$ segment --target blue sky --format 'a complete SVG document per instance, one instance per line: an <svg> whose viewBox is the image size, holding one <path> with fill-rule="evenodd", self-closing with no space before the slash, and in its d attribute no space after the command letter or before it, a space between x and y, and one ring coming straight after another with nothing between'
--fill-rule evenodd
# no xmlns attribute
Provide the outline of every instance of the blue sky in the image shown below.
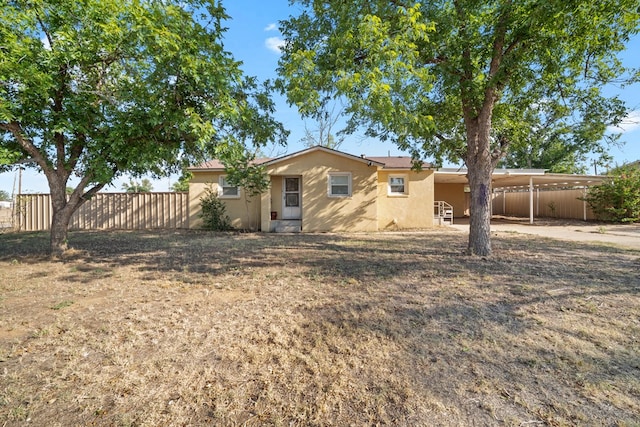
<svg viewBox="0 0 640 427"><path fill-rule="evenodd" d="M227 24L228 30L224 38L225 49L233 54L236 59L243 62L243 69L246 74L256 76L262 80L275 78L279 55L278 46L281 40L277 22L297 12L288 4L288 0L272 0L260 2L253 0L228 0L223 2L230 18ZM640 83L624 89L613 87L609 88L610 94L619 94L635 112L625 122L621 129L616 130L623 132L621 139L627 143L620 148L611 148L610 153L614 158L614 162L619 164L640 159ZM297 151L304 148L304 143L300 141L304 135L304 124L294 107L289 107L282 97L276 96L277 117L291 132L287 147L268 148L265 153L272 156ZM396 155L407 154L397 149L393 144L364 138L360 135L354 135L346 138L340 149L355 155L365 154L373 156ZM22 181L22 189L24 193L49 192L45 176L32 170L24 170ZM636 37L629 43L627 51L623 55L623 60L626 66L640 67L640 37ZM17 187L17 172L0 174L0 190L4 190L11 194ZM155 191L167 191L177 177L153 181ZM121 191L123 182L129 181L124 177L105 189L108 191ZM307 123L310 129L315 128L312 121Z"/></svg>

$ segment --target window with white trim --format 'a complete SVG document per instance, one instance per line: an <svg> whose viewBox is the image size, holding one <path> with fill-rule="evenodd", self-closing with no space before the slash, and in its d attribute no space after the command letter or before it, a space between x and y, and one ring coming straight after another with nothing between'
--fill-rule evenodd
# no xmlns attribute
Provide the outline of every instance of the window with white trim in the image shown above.
<svg viewBox="0 0 640 427"><path fill-rule="evenodd" d="M388 182L388 194L394 196L399 196L408 195L408 182L407 175L389 175Z"/></svg>
<svg viewBox="0 0 640 427"><path fill-rule="evenodd" d="M240 190L238 186L231 185L227 180L225 175L221 175L219 178L219 189L218 194L220 198L240 198Z"/></svg>
<svg viewBox="0 0 640 427"><path fill-rule="evenodd" d="M352 180L351 173L347 172L330 172L328 178L328 193L329 197L351 197L352 193Z"/></svg>

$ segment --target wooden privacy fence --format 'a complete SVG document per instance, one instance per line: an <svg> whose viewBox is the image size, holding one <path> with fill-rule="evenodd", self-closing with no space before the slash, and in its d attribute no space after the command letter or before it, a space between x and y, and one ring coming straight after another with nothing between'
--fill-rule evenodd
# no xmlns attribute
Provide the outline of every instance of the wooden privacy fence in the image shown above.
<svg viewBox="0 0 640 427"><path fill-rule="evenodd" d="M545 217L571 219L592 220L596 218L587 203L578 199L585 195L588 190L583 188L575 189L542 190L536 189L533 194L534 217ZM498 191L493 194L492 211L493 215L501 215L521 217L529 217L529 212L530 193L527 191Z"/></svg>
<svg viewBox="0 0 640 427"><path fill-rule="evenodd" d="M69 228L73 230L122 229L169 229L188 228L188 193L98 193L82 205L74 214L71 219ZM18 195L14 223L14 228L21 231L32 231L49 230L52 218L52 212L50 195L46 194Z"/></svg>

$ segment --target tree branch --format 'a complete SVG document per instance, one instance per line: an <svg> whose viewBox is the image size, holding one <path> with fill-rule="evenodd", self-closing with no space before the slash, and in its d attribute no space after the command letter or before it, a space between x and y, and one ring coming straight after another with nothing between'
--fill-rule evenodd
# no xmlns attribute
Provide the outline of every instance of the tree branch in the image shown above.
<svg viewBox="0 0 640 427"><path fill-rule="evenodd" d="M37 11L36 13L36 17L39 25L42 31L47 39L50 48L53 49L53 40L49 32L47 27L45 26L43 21L41 20L40 15Z"/></svg>
<svg viewBox="0 0 640 427"><path fill-rule="evenodd" d="M465 122L470 122L476 113L471 102L472 97L468 86L473 79L471 55L470 47L466 45L463 50L462 55L462 72L460 75L460 85L462 108ZM467 39L466 30L466 18L463 6L456 0L454 0L454 6L456 10L459 22L459 30L463 39Z"/></svg>
<svg viewBox="0 0 640 427"><path fill-rule="evenodd" d="M13 121L9 123L0 123L0 128L11 133L14 136L20 147L30 155L42 169L46 173L51 170L47 161L47 160L37 148L29 139L24 137L20 123L16 121Z"/></svg>
<svg viewBox="0 0 640 427"><path fill-rule="evenodd" d="M58 73L60 80L58 88L56 89L53 101L53 111L58 114L62 113L64 108L63 103L65 95L65 91L68 69L67 63L60 66ZM65 165L65 136L63 132L54 132L54 140L56 147L56 161L58 174L62 174L66 172Z"/></svg>
<svg viewBox="0 0 640 427"><path fill-rule="evenodd" d="M75 138L76 136L75 142L72 144L69 155L69 158L66 163L66 169L70 172L74 170L80 157L84 151L86 146L86 135L83 133L76 133Z"/></svg>

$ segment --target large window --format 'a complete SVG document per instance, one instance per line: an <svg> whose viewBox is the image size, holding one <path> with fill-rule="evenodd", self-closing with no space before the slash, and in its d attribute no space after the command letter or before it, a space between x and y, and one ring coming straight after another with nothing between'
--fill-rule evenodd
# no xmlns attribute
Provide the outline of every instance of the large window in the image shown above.
<svg viewBox="0 0 640 427"><path fill-rule="evenodd" d="M352 192L351 173L345 172L333 172L329 173L328 182L328 195L331 197L350 197Z"/></svg>
<svg viewBox="0 0 640 427"><path fill-rule="evenodd" d="M219 179L219 197L224 198L240 198L240 191L238 187L232 185L226 180L226 176L222 175Z"/></svg>
<svg viewBox="0 0 640 427"><path fill-rule="evenodd" d="M390 175L388 182L388 194L394 196L403 196L408 194L408 181L406 175Z"/></svg>

